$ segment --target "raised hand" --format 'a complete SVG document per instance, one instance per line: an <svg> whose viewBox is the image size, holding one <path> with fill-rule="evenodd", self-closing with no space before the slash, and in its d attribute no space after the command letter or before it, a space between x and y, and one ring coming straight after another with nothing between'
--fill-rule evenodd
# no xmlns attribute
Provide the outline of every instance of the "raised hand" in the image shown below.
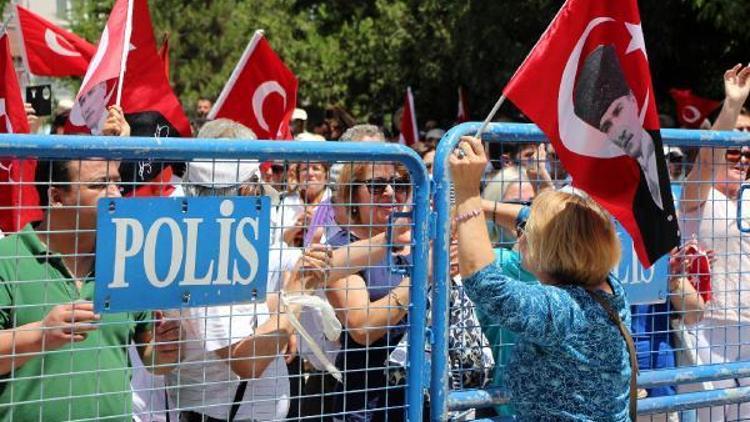
<svg viewBox="0 0 750 422"><path fill-rule="evenodd" d="M480 185L482 177L488 161L481 140L475 137L463 136L455 151L449 158L450 167L457 198L457 203L474 196L479 196Z"/></svg>
<svg viewBox="0 0 750 422"><path fill-rule="evenodd" d="M121 107L116 105L113 105L108 108L108 115L101 133L106 136L123 136L125 137L130 136L130 127L125 118L124 113Z"/></svg>
<svg viewBox="0 0 750 422"><path fill-rule="evenodd" d="M732 68L726 71L724 75L724 80L726 101L736 106L740 107L744 104L750 93L750 66L743 66L742 64L738 64Z"/></svg>

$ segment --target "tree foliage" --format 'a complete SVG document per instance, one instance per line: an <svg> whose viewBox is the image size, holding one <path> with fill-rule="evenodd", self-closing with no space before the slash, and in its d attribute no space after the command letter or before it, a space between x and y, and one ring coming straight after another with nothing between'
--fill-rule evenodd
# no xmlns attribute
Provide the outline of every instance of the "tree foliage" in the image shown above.
<svg viewBox="0 0 750 422"><path fill-rule="evenodd" d="M473 118L479 119L487 112L506 83L562 4L563 0L499 0L483 2L463 0L178 0L149 1L157 39L164 33L170 33L172 79L175 90L187 106L199 96L217 96L255 29L264 28L271 44L300 79L299 104L311 108L333 105L344 107L361 120L380 121L400 106L407 86L413 87L420 122L432 117L448 124L455 118L458 86L467 87ZM658 99L665 109L672 107L667 92L670 87L689 87L706 96L722 98L720 76L729 65L750 60L750 36L743 28L750 18L750 3L746 0L665 0L657 2L642 0L640 6ZM93 41L98 38L113 0L72 0L72 30Z"/></svg>

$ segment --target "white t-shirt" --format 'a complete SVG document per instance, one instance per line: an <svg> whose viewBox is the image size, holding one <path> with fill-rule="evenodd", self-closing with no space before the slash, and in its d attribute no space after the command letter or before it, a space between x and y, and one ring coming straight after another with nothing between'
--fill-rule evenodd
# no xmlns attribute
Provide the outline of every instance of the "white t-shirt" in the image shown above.
<svg viewBox="0 0 750 422"><path fill-rule="evenodd" d="M711 282L712 298L703 319L721 323L750 322L750 234L742 234L737 227L737 201L729 199L719 191L712 188L705 204L692 212L684 214L681 218L683 236L686 241L696 236L701 247L714 250L716 259L712 266ZM750 212L746 206L742 213L750 217Z"/></svg>
<svg viewBox="0 0 750 422"><path fill-rule="evenodd" d="M132 343L128 348L128 352L131 360L132 372L131 384L133 401L132 409L134 421L141 422L163 422L167 420L165 398L165 383L164 376L156 375L152 374L144 367L136 348ZM174 421L179 419L176 412L170 411L170 420Z"/></svg>
<svg viewBox="0 0 750 422"><path fill-rule="evenodd" d="M188 409L218 419L227 419L240 381L238 376L233 373L228 361L222 359L214 352L237 342L250 335L270 317L266 304L250 303L187 309L183 311L185 336L187 340L181 347L181 364L166 377L168 385L179 386L169 391L170 401L177 409ZM288 411L290 390L286 365L279 351L279 356L272 361L260 377L248 380L247 388L236 416L236 420L276 420L284 418Z"/></svg>
<svg viewBox="0 0 750 422"><path fill-rule="evenodd" d="M269 319L270 314L266 303L244 303L222 306L187 308L182 311L184 336L186 340L182 345L180 365L166 376L167 384L176 387L169 390L170 404L177 409L189 410L219 419L227 419L240 381L230 368L229 362L220 358L215 351L229 346L254 333L255 329ZM288 412L290 389L287 367L280 349L276 356L260 377L249 380L243 399L235 420L251 420L262 421L283 419ZM269 253L269 265L268 296L279 290L282 272L291 268L300 256L300 250L273 245Z"/></svg>

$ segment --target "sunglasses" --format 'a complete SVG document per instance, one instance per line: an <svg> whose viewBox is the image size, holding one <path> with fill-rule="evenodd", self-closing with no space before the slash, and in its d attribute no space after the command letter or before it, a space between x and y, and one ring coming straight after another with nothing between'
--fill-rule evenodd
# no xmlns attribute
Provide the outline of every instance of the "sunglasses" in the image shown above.
<svg viewBox="0 0 750 422"><path fill-rule="evenodd" d="M739 149L727 149L725 153L725 160L730 163L735 163L739 162L742 157L750 161L750 150L743 151Z"/></svg>
<svg viewBox="0 0 750 422"><path fill-rule="evenodd" d="M370 194L377 196L382 195L385 191L387 186L391 186L393 189L396 195L406 195L410 190L410 183L408 178L400 177L402 178L375 178L357 182L363 184Z"/></svg>
<svg viewBox="0 0 750 422"><path fill-rule="evenodd" d="M271 170L273 174L279 175L284 173L285 169L285 166L281 164L275 164L271 166Z"/></svg>

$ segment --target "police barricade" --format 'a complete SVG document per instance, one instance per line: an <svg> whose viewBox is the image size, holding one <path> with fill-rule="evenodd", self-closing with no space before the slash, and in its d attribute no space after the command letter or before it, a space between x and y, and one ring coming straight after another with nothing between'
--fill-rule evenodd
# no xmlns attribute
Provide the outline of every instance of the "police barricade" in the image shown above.
<svg viewBox="0 0 750 422"><path fill-rule="evenodd" d="M747 218L750 198L750 188L743 184L750 157L750 137L746 133L666 129L662 130L669 173L689 265L671 268L667 256L647 270L638 263L630 238L620 226L617 230L622 242L622 258L615 272L622 281L632 306L633 323L631 329L637 348L640 368L638 413L647 420L696 420L719 420L748 417L750 394L747 381L750 374L750 330L748 286L750 266L750 222ZM488 414L500 419L511 416L510 394L502 384L501 376L513 346L513 335L500 329L490 316L478 314L478 323L492 350L496 372L493 379L478 381L460 373L474 370L461 366L460 341L454 328L458 307L474 306L470 302L456 302L461 286L452 276L451 246L451 181L447 161L462 136L475 134L480 124L466 123L451 129L440 142L435 159L433 198L436 232L433 260L432 335L434 339L430 391L432 420L444 420L445 416L469 409L477 409L476 415ZM482 198L500 203L527 203L543 188L561 189L571 182L543 133L533 124L490 124L483 138L491 162L482 185ZM502 261L505 273L522 281L535 282L534 277L523 270L519 255L513 251L516 232L490 221L488 227L497 258ZM696 199L704 188L705 203ZM697 170L691 179L686 177L691 170ZM478 409L495 407L484 413Z"/></svg>
<svg viewBox="0 0 750 422"><path fill-rule="evenodd" d="M0 319L3 323L3 348L0 352L0 420L334 420L363 409L376 418L421 420L423 413L427 306L429 181L424 165L413 150L394 144L311 142L274 142L241 140L1 135L0 156L38 160L36 174L27 172L4 184L39 193L43 207L39 213L31 200L3 212L20 222L28 210L42 220L0 240ZM142 182L144 173L174 175ZM14 161L15 166L30 165L31 161Z"/></svg>

